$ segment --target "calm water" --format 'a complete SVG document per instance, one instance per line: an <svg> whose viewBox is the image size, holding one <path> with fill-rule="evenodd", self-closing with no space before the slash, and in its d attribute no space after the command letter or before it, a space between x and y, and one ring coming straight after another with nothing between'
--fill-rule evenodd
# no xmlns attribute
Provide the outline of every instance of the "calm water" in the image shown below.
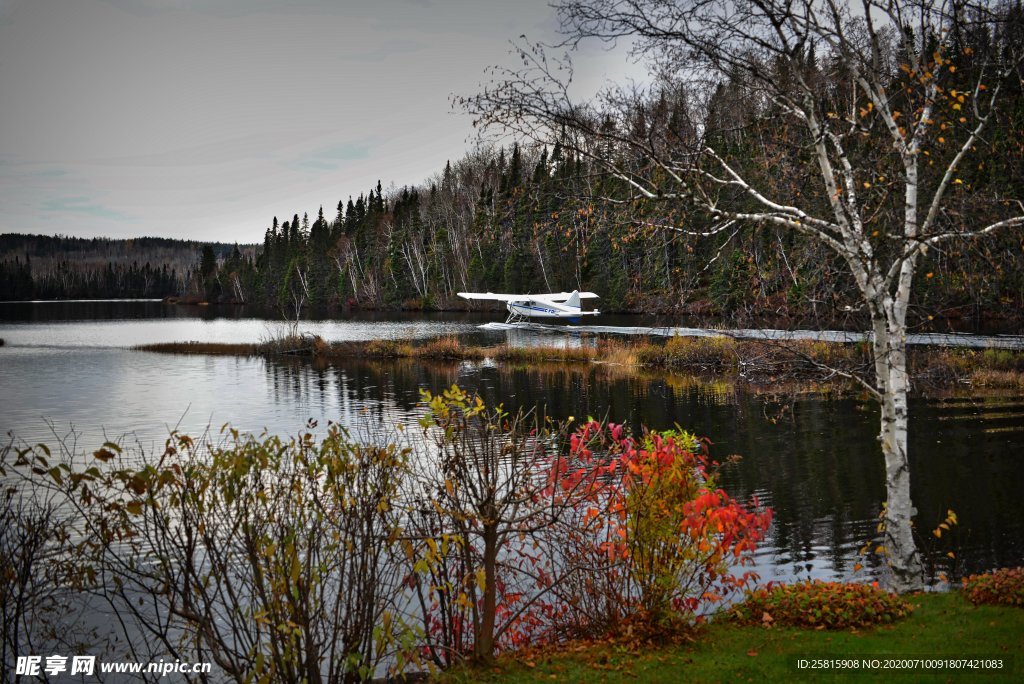
<svg viewBox="0 0 1024 684"><path fill-rule="evenodd" d="M249 342L281 333L283 323L246 317L244 312L168 306L153 302L0 305L0 423L0 430L27 442L49 442L74 430L81 449L92 450L107 437L137 441L146 449L157 448L173 427L194 435L229 422L241 430L295 434L311 417L324 425L328 419L356 428L364 424L411 422L418 416L419 389L438 391L456 382L508 407L537 407L556 417L591 415L656 428L681 426L711 438L716 457L742 456L724 469L723 486L743 499L754 495L777 512L771 535L756 559L763 578L852 577L857 548L873 534L884 491L882 463L876 440L877 412L871 402L854 399L756 397L718 383L655 375L624 377L607 368L543 371L495 367L489 364L353 363L319 367L306 361L164 355L129 351L128 346L150 342L187 340ZM918 520L925 535L953 508L961 522L951 541L962 572L1024 563L1024 399L1018 397L913 400L911 452ZM389 315L303 323L302 328L332 340L403 339L455 334L481 342L529 344L539 338L519 331L479 329L496 316ZM557 339L567 344L588 343L591 339L569 336Z"/></svg>

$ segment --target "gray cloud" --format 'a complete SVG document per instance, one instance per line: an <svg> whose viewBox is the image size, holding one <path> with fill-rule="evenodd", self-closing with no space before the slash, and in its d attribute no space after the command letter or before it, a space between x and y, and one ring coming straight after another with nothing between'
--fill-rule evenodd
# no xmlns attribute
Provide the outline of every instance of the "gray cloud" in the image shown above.
<svg viewBox="0 0 1024 684"><path fill-rule="evenodd" d="M346 59L353 62L381 62L387 60L393 60L424 51L427 47L423 42L404 40L388 40L370 50L356 52L346 55Z"/></svg>
<svg viewBox="0 0 1024 684"><path fill-rule="evenodd" d="M473 132L468 117L452 114L448 95L476 91L489 64L510 63L508 41L523 33L535 39L550 38L554 19L546 0L429 2L306 0L55 0L24 2L0 1L0 232L61 232L86 236L143 234L258 241L271 217L311 211L365 191L379 179L387 186L418 183L464 153ZM595 90L606 75L628 66L622 55L595 50L581 55L576 81Z"/></svg>
<svg viewBox="0 0 1024 684"><path fill-rule="evenodd" d="M101 204L88 197L82 196L60 197L45 201L40 208L45 212L53 212L61 214L85 216L114 221L127 221L133 218L121 212Z"/></svg>
<svg viewBox="0 0 1024 684"><path fill-rule="evenodd" d="M315 151L299 159L295 162L298 167L315 171L330 170L335 170L352 161L365 160L369 158L371 146L367 141L360 143L342 143L328 146Z"/></svg>

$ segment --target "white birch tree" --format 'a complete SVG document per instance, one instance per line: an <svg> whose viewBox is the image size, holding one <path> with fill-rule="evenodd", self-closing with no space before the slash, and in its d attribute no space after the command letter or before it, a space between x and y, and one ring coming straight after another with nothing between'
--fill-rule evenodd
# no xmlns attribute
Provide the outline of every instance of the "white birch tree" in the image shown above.
<svg viewBox="0 0 1024 684"><path fill-rule="evenodd" d="M565 0L557 5L568 48L585 39L630 40L634 56L649 60L661 87L682 88L692 105L686 126L647 128L641 137L629 131L637 100L618 89L591 103L578 103L570 97L571 65L568 60L549 60L542 45L520 49L521 69L494 69L491 84L480 94L460 101L482 127L497 126L540 141L560 140L612 179L603 200L629 207L648 202L687 208L646 224L667 231L709 236L749 224L795 231L827 245L847 266L871 322L874 377L857 378L881 405L880 443L885 462L887 496L883 542L896 591L912 591L922 587L921 563L914 540L908 445L908 377L906 343L912 288L923 256L948 243L1024 226L1022 198L971 184L966 173L997 148L986 136L996 125L1008 89L1020 93L1023 37L1020 4L935 0L864 0L850 4L836 0ZM757 160L739 157L715 136L707 112L721 86L739 93L752 118L747 124L772 130L778 143L772 150L752 151ZM780 193L780 167L806 180Z"/></svg>

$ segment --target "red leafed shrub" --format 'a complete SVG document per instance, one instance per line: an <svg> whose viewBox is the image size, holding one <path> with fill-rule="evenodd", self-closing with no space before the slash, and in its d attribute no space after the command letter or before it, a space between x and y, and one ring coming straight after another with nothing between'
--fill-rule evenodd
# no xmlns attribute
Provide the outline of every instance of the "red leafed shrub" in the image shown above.
<svg viewBox="0 0 1024 684"><path fill-rule="evenodd" d="M566 571L560 592L568 607L561 616L569 622L568 631L588 636L621 631L640 617L655 630L669 630L697 619L728 594L746 587L757 577L741 570L770 525L771 511L745 506L717 487L717 465L708 456L705 442L683 431L630 435L621 425L592 422L581 425L571 437L568 457L554 463L551 472L552 489L563 492L569 504L557 530Z"/></svg>
<svg viewBox="0 0 1024 684"><path fill-rule="evenodd" d="M963 580L963 589L965 597L975 605L984 604L1024 607L1024 567L1001 569L982 574L969 576Z"/></svg>
<svg viewBox="0 0 1024 684"><path fill-rule="evenodd" d="M732 616L743 624L758 624L768 627L775 625L806 628L829 629L868 628L902 619L910 613L912 606L899 596L880 589L875 585L834 582L808 581L794 584L774 584L750 592L744 602L731 609Z"/></svg>
<svg viewBox="0 0 1024 684"><path fill-rule="evenodd" d="M709 459L705 443L684 431L632 435L623 426L589 421L582 425L540 423L521 413L512 415L454 387L439 395L423 394L429 410L421 423L435 450L417 485L424 496L410 505L402 547L410 570L405 583L423 615L424 644L420 656L442 668L467 657L486 663L497 653L566 639L617 636L645 640L680 635L727 596L757 582L743 567L770 524L771 512L740 504L717 486L717 465Z"/></svg>

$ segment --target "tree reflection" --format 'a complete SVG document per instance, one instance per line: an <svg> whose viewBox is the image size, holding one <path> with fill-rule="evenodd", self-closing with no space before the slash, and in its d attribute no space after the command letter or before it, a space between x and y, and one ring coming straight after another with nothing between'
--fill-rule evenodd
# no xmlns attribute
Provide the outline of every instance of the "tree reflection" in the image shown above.
<svg viewBox="0 0 1024 684"><path fill-rule="evenodd" d="M420 388L436 392L457 384L493 405L504 403L506 410L532 409L554 418L610 418L634 428L668 429L678 424L712 440L712 456L722 461L738 455L723 467L721 483L730 494L744 501L755 494L776 511L771 535L761 552L780 576L849 577L856 563L877 567L877 559L858 557L858 549L874 536L884 494L883 462L877 457L875 407L859 398L779 391L767 396L723 380L648 373L604 366L523 367L405 360L316 365L301 359L266 362L276 399L299 414L324 415L351 427L366 423L412 423L417 415ZM1024 469L1013 456L1024 448L1024 401L1013 398L978 400L916 398L912 466L918 474L913 494L919 508L917 519L923 538L953 509L961 522L942 551L954 550L958 570L971 572L1024 562L1024 499L1017 494L1024 488Z"/></svg>

